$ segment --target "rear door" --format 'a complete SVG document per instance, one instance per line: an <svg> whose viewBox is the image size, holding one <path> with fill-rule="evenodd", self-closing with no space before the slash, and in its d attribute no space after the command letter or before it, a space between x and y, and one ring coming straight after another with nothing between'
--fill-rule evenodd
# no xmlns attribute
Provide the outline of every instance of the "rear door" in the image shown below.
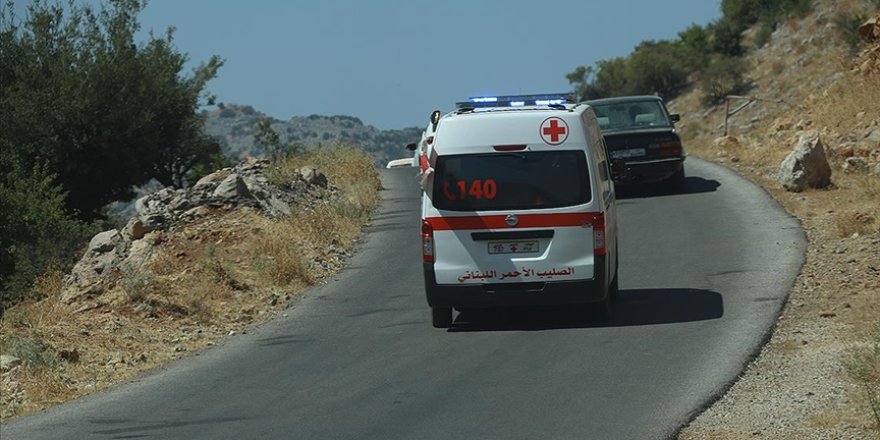
<svg viewBox="0 0 880 440"><path fill-rule="evenodd" d="M586 157L583 150L545 150L438 156L435 168L428 220L434 230L435 261L434 270L438 284L468 284L526 282L585 279L593 279L593 214L587 211L594 203Z"/></svg>

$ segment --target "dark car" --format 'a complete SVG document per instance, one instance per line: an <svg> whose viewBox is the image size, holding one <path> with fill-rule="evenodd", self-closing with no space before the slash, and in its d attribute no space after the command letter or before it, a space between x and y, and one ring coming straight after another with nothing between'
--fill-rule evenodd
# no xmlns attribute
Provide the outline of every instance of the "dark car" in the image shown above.
<svg viewBox="0 0 880 440"><path fill-rule="evenodd" d="M679 136L673 124L679 120L679 114L670 114L661 98L654 96L628 96L586 101L594 110L605 138L609 154L612 160L618 162L618 168L626 169L615 173L615 181L619 183L641 183L666 182L675 187L680 187L684 183L685 173L683 164L686 156ZM619 163L620 159L626 164L624 168Z"/></svg>

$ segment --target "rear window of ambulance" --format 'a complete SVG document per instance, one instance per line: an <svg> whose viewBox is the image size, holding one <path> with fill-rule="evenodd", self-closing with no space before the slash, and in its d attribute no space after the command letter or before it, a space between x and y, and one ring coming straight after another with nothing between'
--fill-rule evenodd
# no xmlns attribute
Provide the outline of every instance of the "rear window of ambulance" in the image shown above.
<svg viewBox="0 0 880 440"><path fill-rule="evenodd" d="M465 211L518 210L527 209L545 209L578 205L589 202L591 198L591 189L585 154L581 151L542 151L538 152L519 152L439 156L435 168L432 199L435 207L442 210Z"/></svg>

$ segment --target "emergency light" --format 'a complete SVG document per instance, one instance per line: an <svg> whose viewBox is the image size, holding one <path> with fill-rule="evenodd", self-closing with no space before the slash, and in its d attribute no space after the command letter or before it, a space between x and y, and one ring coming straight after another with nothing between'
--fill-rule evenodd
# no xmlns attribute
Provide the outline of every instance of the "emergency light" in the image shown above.
<svg viewBox="0 0 880 440"><path fill-rule="evenodd" d="M466 101L456 103L457 109L470 108L493 107L509 107L561 105L575 102L573 95L569 93L556 93L554 94L522 95L500 96L485 96L471 97Z"/></svg>

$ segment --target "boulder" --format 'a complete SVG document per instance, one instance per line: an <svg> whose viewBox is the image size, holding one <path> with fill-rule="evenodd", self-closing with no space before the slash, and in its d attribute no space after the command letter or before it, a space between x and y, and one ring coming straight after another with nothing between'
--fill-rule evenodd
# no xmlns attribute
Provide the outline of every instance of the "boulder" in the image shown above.
<svg viewBox="0 0 880 440"><path fill-rule="evenodd" d="M104 288L102 282L106 277L107 273L120 261L125 253L127 242L117 229L102 232L93 237L84 255L74 267L69 274L64 277L62 292L62 300L69 304L84 296L95 296L103 292Z"/></svg>
<svg viewBox="0 0 880 440"><path fill-rule="evenodd" d="M207 186L213 186L221 182L228 177L232 172L228 169L221 169L205 176L198 180L194 186L194 187Z"/></svg>
<svg viewBox="0 0 880 440"><path fill-rule="evenodd" d="M793 150L782 163L777 178L786 190L793 192L800 192L809 187L814 188L824 188L830 184L831 170L826 157L825 150L817 132L816 131L801 134L797 144Z"/></svg>
<svg viewBox="0 0 880 440"><path fill-rule="evenodd" d="M124 229L127 236L132 240L138 240L142 238L147 233L156 229L150 226L149 226L142 221L138 218L134 217L127 223Z"/></svg>
<svg viewBox="0 0 880 440"><path fill-rule="evenodd" d="M240 199L251 199L253 196L243 179L237 174L231 174L219 184L213 193L213 197L220 200L228 202L234 202Z"/></svg>
<svg viewBox="0 0 880 440"><path fill-rule="evenodd" d="M99 254L104 253L109 251L115 249L120 242L122 238L118 230L114 229L106 231L97 234L91 239L86 253Z"/></svg>
<svg viewBox="0 0 880 440"><path fill-rule="evenodd" d="M311 186L327 187L328 183L327 177L321 172L309 166L305 166L297 170L300 179L306 183Z"/></svg>

